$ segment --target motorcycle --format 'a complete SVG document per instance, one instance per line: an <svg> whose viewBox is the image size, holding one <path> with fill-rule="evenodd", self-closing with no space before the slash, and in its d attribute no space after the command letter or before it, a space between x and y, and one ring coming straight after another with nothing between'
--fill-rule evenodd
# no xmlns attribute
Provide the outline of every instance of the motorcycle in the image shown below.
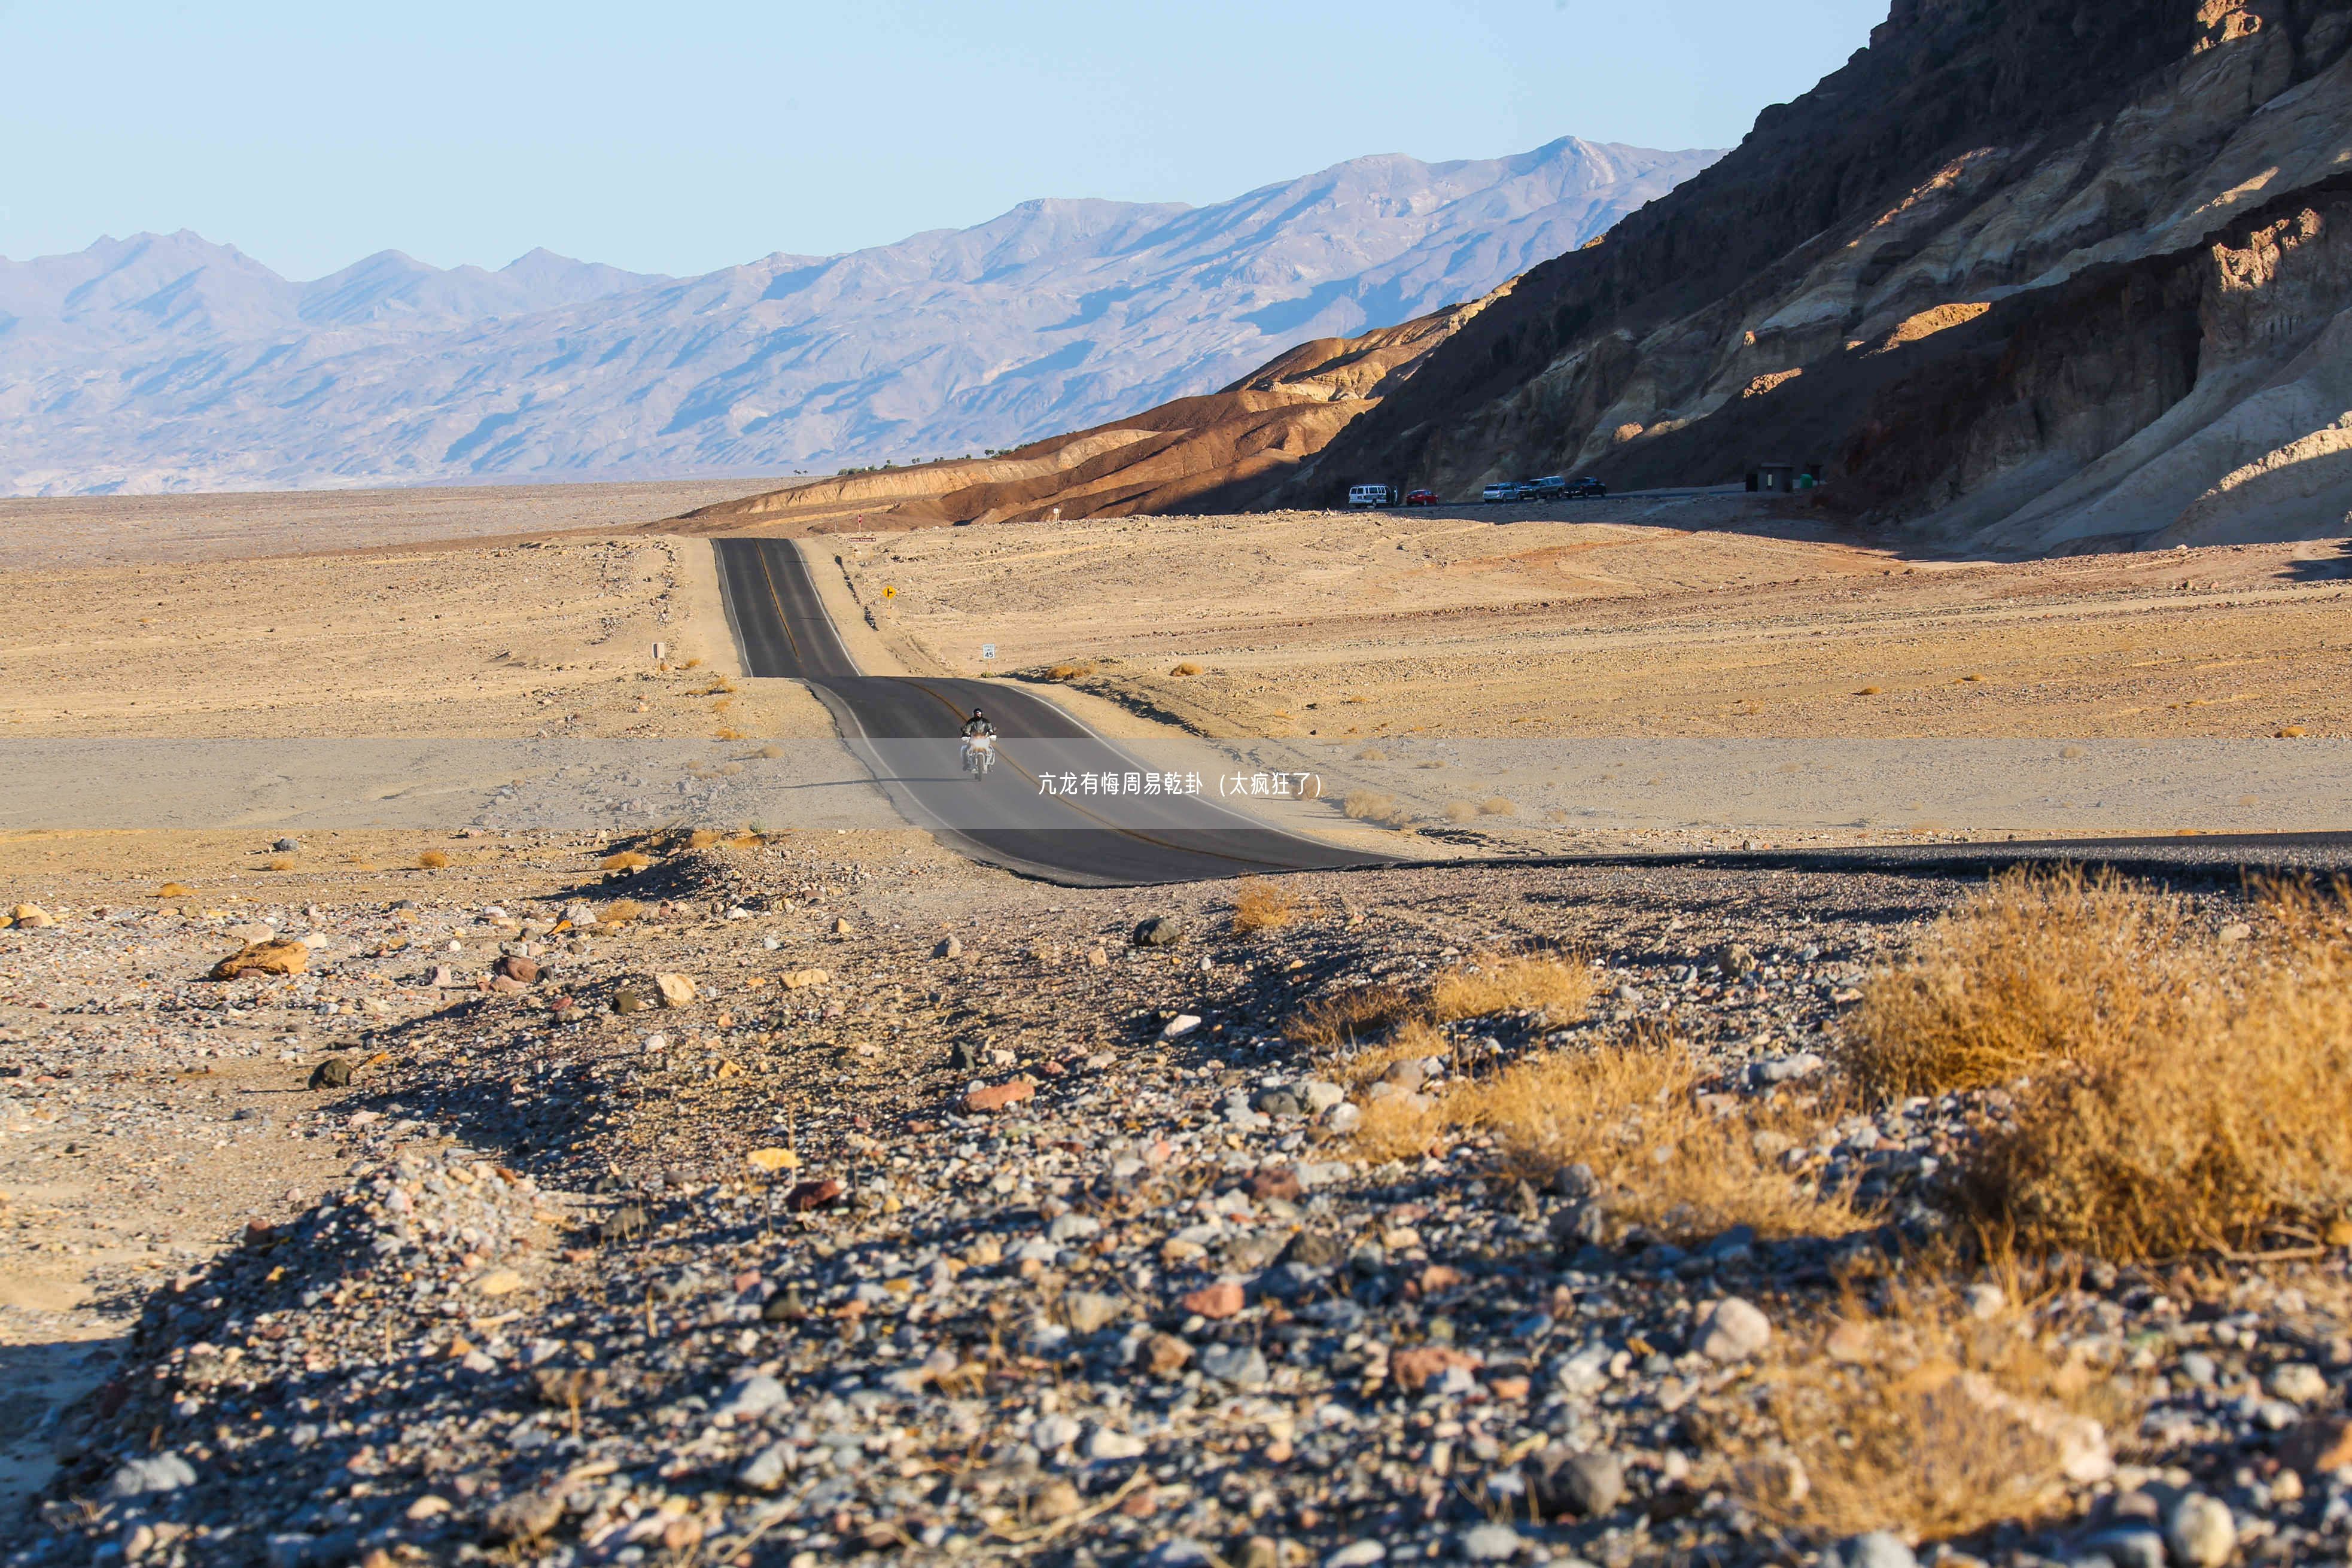
<svg viewBox="0 0 2352 1568"><path fill-rule="evenodd" d="M965 773L978 779L984 779L993 761L995 737L992 736L965 737L962 743L962 767Z"/></svg>

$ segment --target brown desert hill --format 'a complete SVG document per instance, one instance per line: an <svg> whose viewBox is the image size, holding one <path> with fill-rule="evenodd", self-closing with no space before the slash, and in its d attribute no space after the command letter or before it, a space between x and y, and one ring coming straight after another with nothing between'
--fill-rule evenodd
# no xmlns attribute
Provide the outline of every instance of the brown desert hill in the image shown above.
<svg viewBox="0 0 2352 1568"><path fill-rule="evenodd" d="M1303 343L1217 392L1179 399L1119 421L1034 443L994 457L846 474L696 509L660 526L667 531L824 533L856 528L896 528L1200 510L1199 499L1290 471L1408 382L1433 350L1510 291L1508 283L1482 298L1351 338L1321 338Z"/></svg>
<svg viewBox="0 0 2352 1568"><path fill-rule="evenodd" d="M1409 384L1340 434L1316 461L1228 491L1227 507L1328 502L1366 465L1452 491L1506 475L1592 470L1620 486L1733 482L1759 462L1822 463L1824 504L1949 546L2019 552L2333 536L2347 531L2352 484L2352 0L1897 0L1866 47L1801 98L1767 110L1738 150L1587 246L1530 270L1505 299L1434 352Z"/></svg>

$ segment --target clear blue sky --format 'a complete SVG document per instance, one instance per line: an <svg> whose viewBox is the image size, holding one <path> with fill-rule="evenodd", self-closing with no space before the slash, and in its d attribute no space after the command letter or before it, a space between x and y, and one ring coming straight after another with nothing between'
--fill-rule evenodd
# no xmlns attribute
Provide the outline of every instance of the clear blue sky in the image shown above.
<svg viewBox="0 0 2352 1568"><path fill-rule="evenodd" d="M1798 94L1864 43L1888 0L851 0L681 5L419 0L387 5L282 0L0 0L0 255L14 258L81 248L101 234L190 228L304 279L391 246L438 265L501 265L535 246L643 270L690 274L783 250L822 255L983 220L1030 196L1093 196L1202 204L1365 153L1400 152L1432 160L1502 155L1567 134L1666 148L1734 144L1761 106Z"/></svg>

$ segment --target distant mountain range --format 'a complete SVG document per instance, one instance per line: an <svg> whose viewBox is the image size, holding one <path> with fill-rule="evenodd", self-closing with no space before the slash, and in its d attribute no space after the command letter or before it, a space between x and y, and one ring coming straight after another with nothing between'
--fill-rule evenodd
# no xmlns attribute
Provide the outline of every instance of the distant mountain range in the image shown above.
<svg viewBox="0 0 2352 1568"><path fill-rule="evenodd" d="M1398 155L1362 158L1208 207L1081 200L1029 201L988 224L832 257L779 255L688 279L632 273L536 251L501 269L438 269L390 251L308 284L289 281L237 251L187 233L102 240L81 253L0 264L0 494L313 486L527 476L555 478L815 470L977 452L1092 424L1223 384L1304 340L1354 335L1465 301L1591 238L1712 162L1714 151L1662 152L1565 139L1516 157L1431 164Z"/></svg>

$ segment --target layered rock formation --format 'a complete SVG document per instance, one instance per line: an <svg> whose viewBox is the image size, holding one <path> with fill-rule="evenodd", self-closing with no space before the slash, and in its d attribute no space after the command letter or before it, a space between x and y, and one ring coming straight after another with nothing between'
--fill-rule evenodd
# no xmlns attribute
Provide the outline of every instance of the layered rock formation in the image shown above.
<svg viewBox="0 0 2352 1568"><path fill-rule="evenodd" d="M2341 534L2352 499L2352 0L1899 0L1867 47L1796 102L1766 110L1738 150L1592 245L1548 263L1438 352L1402 392L1344 433L1311 468L1224 500L1327 499L1353 474L1373 467L1458 492L1501 475L1591 469L1620 486L1732 482L1759 461L1821 462L1823 504L1976 548L2025 551Z"/></svg>
<svg viewBox="0 0 2352 1568"><path fill-rule="evenodd" d="M1353 338L1323 338L1302 344L1213 394L1179 399L1123 420L1026 445L996 458L940 463L831 477L698 509L666 528L710 532L742 530L827 532L859 527L903 527L1200 510L1232 489L1276 481L1408 382L1432 351L1509 291L1508 284L1484 298Z"/></svg>

